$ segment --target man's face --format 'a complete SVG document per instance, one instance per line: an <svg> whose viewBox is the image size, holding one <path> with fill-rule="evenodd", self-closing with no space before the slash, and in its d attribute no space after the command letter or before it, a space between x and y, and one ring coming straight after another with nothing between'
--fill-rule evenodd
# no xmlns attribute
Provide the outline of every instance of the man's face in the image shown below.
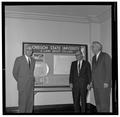
<svg viewBox="0 0 120 117"><path fill-rule="evenodd" d="M97 45L95 44L94 44L91 46L93 54L97 55L96 54L98 53L99 49Z"/></svg>
<svg viewBox="0 0 120 117"><path fill-rule="evenodd" d="M29 47L26 47L25 53L29 58L32 54L32 47L28 46Z"/></svg>
<svg viewBox="0 0 120 117"><path fill-rule="evenodd" d="M78 53L77 51L75 55L77 60L82 60L83 58L82 52L78 51Z"/></svg>

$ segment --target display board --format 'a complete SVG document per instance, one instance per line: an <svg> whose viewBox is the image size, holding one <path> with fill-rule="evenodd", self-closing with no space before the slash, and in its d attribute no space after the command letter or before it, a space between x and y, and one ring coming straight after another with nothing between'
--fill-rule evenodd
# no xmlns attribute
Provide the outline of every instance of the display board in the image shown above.
<svg viewBox="0 0 120 117"><path fill-rule="evenodd" d="M24 55L24 50L25 46L30 45L32 46L33 52L32 57L36 60L34 72L35 80L35 87L38 88L50 88L54 89L58 88L62 88L63 91L65 88L69 88L69 76L70 72L71 62L76 60L75 56L75 52L78 50L81 50L84 56L84 59L87 60L87 45L83 44L67 44L49 43L35 43L23 42L23 53Z"/></svg>

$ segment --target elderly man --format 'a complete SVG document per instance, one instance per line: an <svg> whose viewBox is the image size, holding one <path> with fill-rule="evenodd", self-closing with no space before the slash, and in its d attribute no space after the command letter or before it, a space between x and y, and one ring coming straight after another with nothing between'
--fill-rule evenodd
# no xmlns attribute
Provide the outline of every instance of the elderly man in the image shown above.
<svg viewBox="0 0 120 117"><path fill-rule="evenodd" d="M92 81L94 92L95 100L98 113L99 112L109 112L110 110L110 97L111 81L112 72L111 69L111 59L109 55L107 53L103 52L102 51L102 47L101 43L100 43L96 41L95 40L92 44L92 50L94 54L93 58L92 59Z"/></svg>
<svg viewBox="0 0 120 117"><path fill-rule="evenodd" d="M31 46L27 46L25 47L25 51L24 55L16 58L13 69L13 75L15 79L17 82L19 102L19 113L32 113L33 107L33 103L34 103L33 99L33 95L34 79L33 73L34 71L35 61L31 56L32 54L32 50Z"/></svg>
<svg viewBox="0 0 120 117"><path fill-rule="evenodd" d="M91 80L91 69L90 65L88 61L83 60L83 55L81 51L77 51L75 55L77 60L72 62L71 67L70 73L70 77L69 82L70 82L70 86L72 89L73 97L74 107L74 111L78 113L79 111L80 113L80 98L81 100L81 112L85 113L83 112L85 112L86 103L87 89L87 85L88 87Z"/></svg>

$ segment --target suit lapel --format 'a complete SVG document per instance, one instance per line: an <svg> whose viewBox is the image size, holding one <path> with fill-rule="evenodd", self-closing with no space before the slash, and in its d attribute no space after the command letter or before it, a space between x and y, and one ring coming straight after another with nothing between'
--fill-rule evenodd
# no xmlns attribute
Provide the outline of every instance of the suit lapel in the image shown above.
<svg viewBox="0 0 120 117"><path fill-rule="evenodd" d="M101 51L98 57L97 64L98 64L101 59L102 55L102 53Z"/></svg>
<svg viewBox="0 0 120 117"><path fill-rule="evenodd" d="M76 60L75 65L75 70L78 76L79 76L78 65L78 60Z"/></svg>
<svg viewBox="0 0 120 117"><path fill-rule="evenodd" d="M23 56L23 60L25 64L26 63L27 65L27 61L25 56Z"/></svg>
<svg viewBox="0 0 120 117"><path fill-rule="evenodd" d="M78 73L78 67L77 69L78 65L78 61L76 61L76 69L78 74L80 74L80 73L84 66L85 61L83 59L81 67Z"/></svg>
<svg viewBox="0 0 120 117"><path fill-rule="evenodd" d="M33 60L31 56L31 68L33 65Z"/></svg>
<svg viewBox="0 0 120 117"><path fill-rule="evenodd" d="M96 56L93 57L92 69L94 69L94 71L97 65Z"/></svg>
<svg viewBox="0 0 120 117"><path fill-rule="evenodd" d="M26 59L25 54L23 57L24 65L25 63L28 67L29 69L29 65L27 60Z"/></svg>
<svg viewBox="0 0 120 117"><path fill-rule="evenodd" d="M26 64L27 62L25 55L23 56L23 60Z"/></svg>
<svg viewBox="0 0 120 117"><path fill-rule="evenodd" d="M31 57L31 68L33 68L35 64L35 60Z"/></svg>
<svg viewBox="0 0 120 117"><path fill-rule="evenodd" d="M100 61L102 57L102 51L98 57L97 62L96 60L96 56L94 56L93 60L93 64L94 68L96 68Z"/></svg>
<svg viewBox="0 0 120 117"><path fill-rule="evenodd" d="M83 59L80 71L83 69L85 61Z"/></svg>
<svg viewBox="0 0 120 117"><path fill-rule="evenodd" d="M85 61L84 60L82 61L81 70L83 68Z"/></svg>

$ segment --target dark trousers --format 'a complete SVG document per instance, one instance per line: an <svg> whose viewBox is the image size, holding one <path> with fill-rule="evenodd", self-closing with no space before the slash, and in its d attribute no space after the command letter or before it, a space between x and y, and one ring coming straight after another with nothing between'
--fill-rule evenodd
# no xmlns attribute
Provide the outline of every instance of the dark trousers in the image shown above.
<svg viewBox="0 0 120 117"><path fill-rule="evenodd" d="M74 109L75 112L80 112L80 99L81 101L81 112L85 112L86 106L86 101L87 87L86 82L83 80L79 79L78 82L74 83L73 86L72 93L73 95Z"/></svg>
<svg viewBox="0 0 120 117"><path fill-rule="evenodd" d="M31 89L28 89L27 86L25 90L23 90L19 91L19 113L32 113L33 109L34 100L33 96L34 98L33 92L33 88L28 87Z"/></svg>
<svg viewBox="0 0 120 117"><path fill-rule="evenodd" d="M110 112L110 88L95 88L94 86L94 93L95 99L97 110L97 112Z"/></svg>

